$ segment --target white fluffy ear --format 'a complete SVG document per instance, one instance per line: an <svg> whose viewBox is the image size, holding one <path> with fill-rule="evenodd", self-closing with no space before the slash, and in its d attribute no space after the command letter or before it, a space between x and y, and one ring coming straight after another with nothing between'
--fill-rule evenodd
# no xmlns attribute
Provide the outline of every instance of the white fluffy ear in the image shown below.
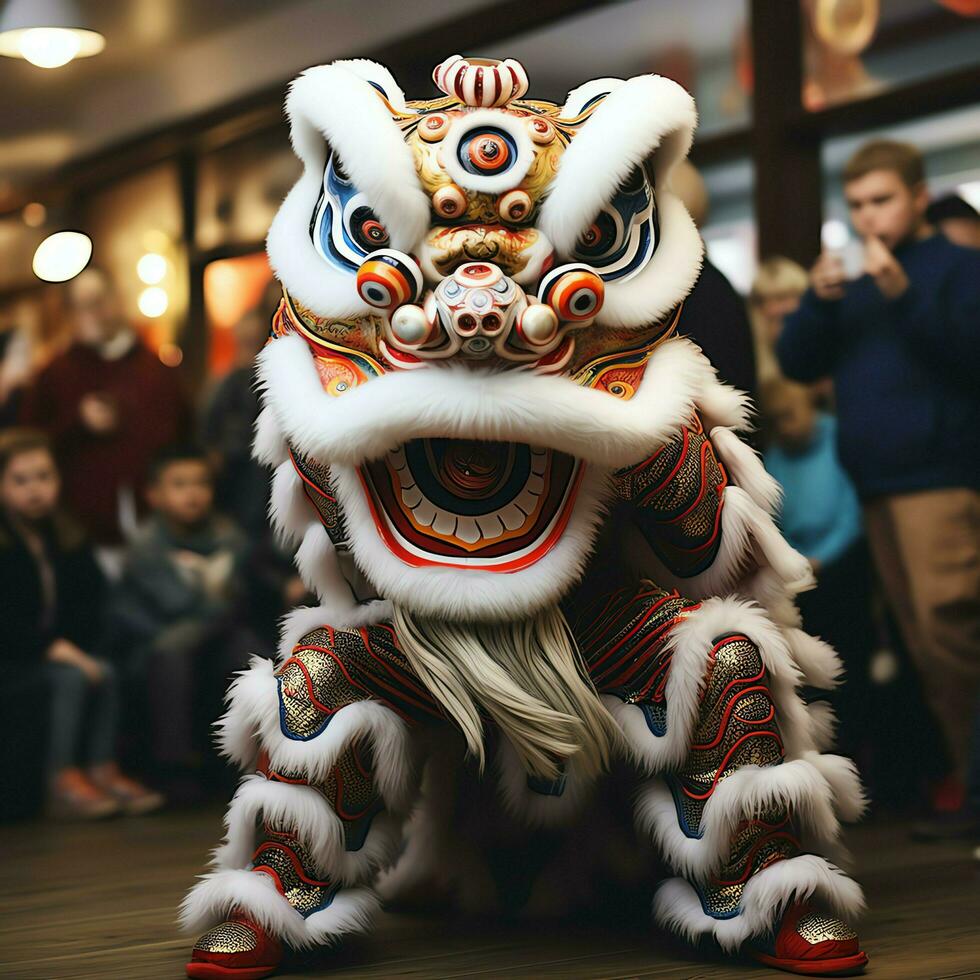
<svg viewBox="0 0 980 980"><path fill-rule="evenodd" d="M293 296L322 315L343 316L362 315L370 310L357 296L353 277L333 268L318 255L309 236L309 224L321 190L328 143L389 232L393 248L413 252L429 225L429 201L419 185L413 157L391 112L406 112L404 95L386 68L363 59L310 68L292 83L286 102L293 146L304 165L304 173L285 200L271 226L266 246L273 270Z"/></svg>
<svg viewBox="0 0 980 980"><path fill-rule="evenodd" d="M404 93L390 72L385 66L367 59L346 59L333 62L334 66L341 66L373 85L377 90L381 92L395 110L402 112L407 111Z"/></svg>
<svg viewBox="0 0 980 980"><path fill-rule="evenodd" d="M599 78L586 82L569 92L561 112L561 118L566 119L571 119L581 114L591 103L604 98L616 88L624 84L624 80L617 78Z"/></svg>
<svg viewBox="0 0 980 980"><path fill-rule="evenodd" d="M562 118L575 117L597 99L602 101L582 123L560 161L557 173L541 212L540 226L560 252L567 252L637 165L653 157L653 171L658 195L664 190L670 169L688 153L696 123L696 111L692 97L678 84L661 76L645 75L628 80L602 79L589 82L571 92L562 112Z"/></svg>
<svg viewBox="0 0 980 980"><path fill-rule="evenodd" d="M605 304L596 322L607 326L636 327L658 320L684 298L697 278L703 253L701 238L679 199L670 190L670 171L689 151L697 118L693 99L680 85L659 75L643 75L625 81L607 78L591 81L570 92L561 116L572 126L576 117L588 112L563 156L537 222L559 253L567 256L583 233L637 165L647 162L654 181L660 216L660 243L644 270L624 282L607 282Z"/></svg>

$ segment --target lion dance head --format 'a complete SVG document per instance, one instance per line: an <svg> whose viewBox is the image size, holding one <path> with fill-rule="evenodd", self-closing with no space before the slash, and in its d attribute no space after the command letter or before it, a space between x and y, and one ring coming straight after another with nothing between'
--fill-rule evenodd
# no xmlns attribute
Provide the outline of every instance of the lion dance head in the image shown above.
<svg viewBox="0 0 980 980"><path fill-rule="evenodd" d="M256 443L258 457L275 466L273 520L296 542L298 567L336 621L363 622L394 616L403 647L444 704L470 697L493 714L506 699L489 674L518 646L521 663L551 664L554 684L508 663L504 671L534 707L529 765L540 771L567 746L591 742L603 756L604 711L577 671L557 605L583 575L602 517L612 472L651 454L672 391L684 383L655 352L671 342L680 304L698 274L703 249L693 222L670 188L670 170L688 151L696 118L693 101L677 84L657 76L593 80L572 91L563 105L525 98L529 82L521 64L452 56L432 73L442 97L408 102L388 70L365 60L344 61L308 70L293 84L287 102L293 144L305 170L283 204L268 235L268 255L284 292L259 369L265 400Z"/></svg>

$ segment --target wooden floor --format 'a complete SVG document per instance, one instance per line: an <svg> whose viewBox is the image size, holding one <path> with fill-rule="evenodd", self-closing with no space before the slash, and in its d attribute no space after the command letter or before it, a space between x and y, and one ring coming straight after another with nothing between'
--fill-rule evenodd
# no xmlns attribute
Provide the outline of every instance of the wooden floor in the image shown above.
<svg viewBox="0 0 980 980"><path fill-rule="evenodd" d="M6 846L0 897L0 977L28 980L63 978L149 980L182 978L188 941L176 933L175 907L219 835L219 814L208 811L170 814L94 825L20 825L3 829ZM655 930L570 926L460 924L443 919L385 915L374 938L358 940L283 977L380 978L621 978L774 978L781 975L748 964L701 957ZM860 930L872 963L867 975L885 980L980 977L980 868L967 845L925 845L909 843L904 825L868 825L850 832L849 839L872 908Z"/></svg>

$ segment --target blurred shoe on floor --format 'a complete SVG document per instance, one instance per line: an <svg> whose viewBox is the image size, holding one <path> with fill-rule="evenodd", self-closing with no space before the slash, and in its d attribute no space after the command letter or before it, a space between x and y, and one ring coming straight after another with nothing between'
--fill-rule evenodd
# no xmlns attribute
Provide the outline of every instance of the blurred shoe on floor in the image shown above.
<svg viewBox="0 0 980 980"><path fill-rule="evenodd" d="M90 769L88 774L91 781L97 788L116 801L127 815L141 815L160 809L165 801L163 795L144 786L135 780L123 774L115 762L108 762Z"/></svg>
<svg viewBox="0 0 980 980"><path fill-rule="evenodd" d="M74 767L63 770L53 777L48 802L48 814L57 819L100 819L114 815L120 811L120 803L111 795L92 782L80 769Z"/></svg>

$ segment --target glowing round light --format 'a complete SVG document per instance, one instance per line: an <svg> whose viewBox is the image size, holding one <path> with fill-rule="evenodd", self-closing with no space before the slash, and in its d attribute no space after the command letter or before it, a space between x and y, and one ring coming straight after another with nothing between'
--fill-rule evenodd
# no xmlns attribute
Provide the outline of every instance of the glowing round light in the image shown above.
<svg viewBox="0 0 980 980"><path fill-rule="evenodd" d="M157 286L150 286L142 291L138 298L138 308L143 315L148 318L157 318L161 316L167 311L169 304L169 299L165 290Z"/></svg>
<svg viewBox="0 0 980 980"><path fill-rule="evenodd" d="M161 282L167 273L167 259L160 253L148 252L141 257L137 264L137 275L142 282L148 285L155 285Z"/></svg>
<svg viewBox="0 0 980 980"><path fill-rule="evenodd" d="M72 279L86 267L92 255L92 243L87 235L76 231L62 231L51 235L41 242L34 254L32 265L34 273L39 279L50 282L62 282Z"/></svg>
<svg viewBox="0 0 980 980"><path fill-rule="evenodd" d="M23 58L36 66L49 69L63 66L75 58L81 46L78 37L70 30L58 28L35 28L24 31L19 37L18 46Z"/></svg>
<svg viewBox="0 0 980 980"><path fill-rule="evenodd" d="M100 53L105 48L105 38L100 34L93 31L64 27L40 26L6 30L0 33L0 55L22 58L36 66L47 69L62 67L77 57L87 57Z"/></svg>

